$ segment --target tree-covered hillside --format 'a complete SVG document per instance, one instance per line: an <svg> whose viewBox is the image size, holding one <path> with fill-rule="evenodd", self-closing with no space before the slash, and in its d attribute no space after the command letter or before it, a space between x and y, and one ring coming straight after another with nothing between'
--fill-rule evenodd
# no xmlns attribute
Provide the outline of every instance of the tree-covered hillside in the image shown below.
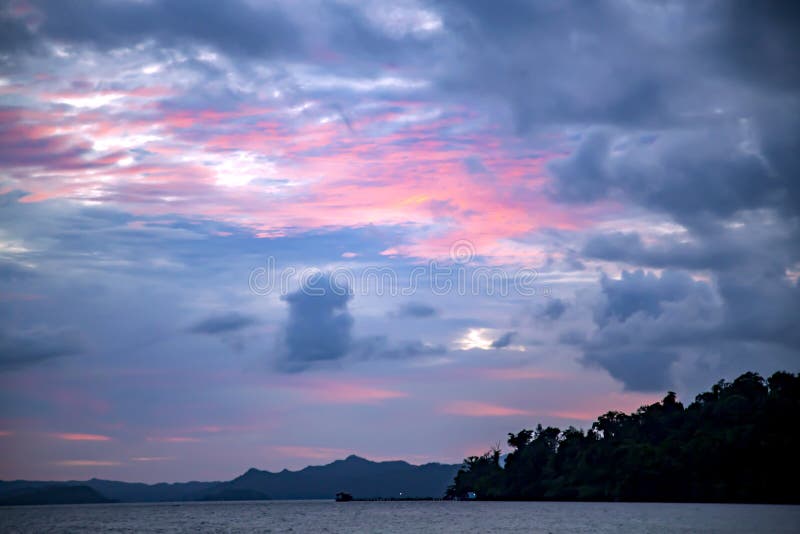
<svg viewBox="0 0 800 534"><path fill-rule="evenodd" d="M587 432L571 427L565 430L549 427L509 434L508 445L514 450L507 457L504 468L500 466L500 450L494 449L482 456L466 458L448 492L448 497L463 497L474 491L480 499L752 502L800 503L800 376L778 371L767 380L754 373L745 373L730 383L720 381L685 408L670 391L661 402L643 407L631 414L612 412L601 415Z"/></svg>

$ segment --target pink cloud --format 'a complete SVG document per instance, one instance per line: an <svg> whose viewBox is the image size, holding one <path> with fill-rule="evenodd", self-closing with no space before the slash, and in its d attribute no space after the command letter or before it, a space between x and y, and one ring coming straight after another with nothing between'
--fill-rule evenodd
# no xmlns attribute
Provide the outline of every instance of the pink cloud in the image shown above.
<svg viewBox="0 0 800 534"><path fill-rule="evenodd" d="M565 380L569 378L566 374L543 370L531 369L499 368L497 369L477 369L476 374L481 377L487 378L493 380L509 381L518 380Z"/></svg>
<svg viewBox="0 0 800 534"><path fill-rule="evenodd" d="M64 460L53 462L57 465L68 467L101 467L116 466L121 465L121 462L114 461L98 460Z"/></svg>
<svg viewBox="0 0 800 534"><path fill-rule="evenodd" d="M387 400L402 398L407 397L407 393L399 391L350 382L324 381L319 381L309 393L310 397L319 402L342 404L372 404Z"/></svg>
<svg viewBox="0 0 800 534"><path fill-rule="evenodd" d="M418 102L386 103L394 109L353 118L354 134L335 121L324 123L288 114L286 110L246 105L233 110L170 110L157 103L171 91L162 87L138 87L120 91L92 90L38 94L44 105L63 99L120 96L129 112L119 119L100 109L8 109L0 111L7 119L1 135L16 144L9 171L20 180L18 187L31 193L25 201L40 201L52 198L74 198L119 204L132 213L151 216L170 214L213 219L250 228L254 234L272 236L312 229L367 225L423 224L435 229L394 247L398 254L425 257L447 257L452 241L468 237L481 256L503 260L543 259L536 248L508 244L508 239L545 227L573 229L590 224L594 208L564 210L551 203L543 191L548 182L545 165L560 152L533 154L523 143L477 123L471 113L457 109L430 115L426 104ZM225 185L227 166L236 153L252 166L253 178L272 174L291 184L267 186L241 177L243 167L237 163L237 186ZM25 180L24 168L32 164L43 169L37 181ZM130 148L147 149L134 160L127 155ZM480 165L470 169L466 163L480 154Z"/></svg>
<svg viewBox="0 0 800 534"><path fill-rule="evenodd" d="M531 415L531 412L514 408L480 402L470 401L456 401L447 404L441 408L441 412L445 414L472 417L503 417Z"/></svg>
<svg viewBox="0 0 800 534"><path fill-rule="evenodd" d="M108 436L95 434L75 433L53 433L52 436L58 439L70 441L110 441L112 438Z"/></svg>

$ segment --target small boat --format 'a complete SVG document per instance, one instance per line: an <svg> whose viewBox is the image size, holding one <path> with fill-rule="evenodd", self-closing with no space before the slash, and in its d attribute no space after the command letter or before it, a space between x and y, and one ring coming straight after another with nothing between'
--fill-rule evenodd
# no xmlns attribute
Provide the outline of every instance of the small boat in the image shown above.
<svg viewBox="0 0 800 534"><path fill-rule="evenodd" d="M337 493L335 498L336 502L348 502L353 500L353 496L351 494L344 492L340 492L338 493Z"/></svg>

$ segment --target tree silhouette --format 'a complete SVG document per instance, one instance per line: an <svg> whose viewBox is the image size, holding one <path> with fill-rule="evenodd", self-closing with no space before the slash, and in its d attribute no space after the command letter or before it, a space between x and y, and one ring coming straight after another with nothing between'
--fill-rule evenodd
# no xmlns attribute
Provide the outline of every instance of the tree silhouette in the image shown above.
<svg viewBox="0 0 800 534"><path fill-rule="evenodd" d="M509 433L507 442L511 450L502 469L499 464L500 450L496 446L482 456L473 456L465 460L447 494L451 498L462 498L472 491L481 499L538 500L603 500L800 503L800 431L800 375L777 371L766 381L756 373L748 372L730 382L720 381L685 408L674 392L669 391L661 402L642 407L630 414L613 411L600 415L587 432L571 427L563 431L552 427Z"/></svg>

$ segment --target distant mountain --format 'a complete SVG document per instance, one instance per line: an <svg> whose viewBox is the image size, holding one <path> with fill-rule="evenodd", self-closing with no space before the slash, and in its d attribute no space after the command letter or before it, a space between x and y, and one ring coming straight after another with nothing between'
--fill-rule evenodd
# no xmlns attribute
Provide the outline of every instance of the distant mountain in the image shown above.
<svg viewBox="0 0 800 534"><path fill-rule="evenodd" d="M132 483L95 479L91 479L85 483L107 497L124 502L153 502L197 500L220 484L220 482L198 482L145 484L141 483Z"/></svg>
<svg viewBox="0 0 800 534"><path fill-rule="evenodd" d="M338 491L345 491L357 498L400 497L441 497L452 482L459 466L434 463L416 466L400 461L374 462L352 455L343 460L338 460L323 466L310 466L298 471L285 470L277 473L251 469L241 476L221 486L231 488L257 490L275 499L333 498Z"/></svg>
<svg viewBox="0 0 800 534"><path fill-rule="evenodd" d="M52 482L20 481L0 481L0 501L16 496L22 491L51 488L90 488L102 498L123 502L149 502L215 500L312 499L333 499L337 492L344 491L358 498L419 497L441 497L452 483L459 466L435 463L415 466L403 461L374 462L352 455L323 466L312 466L296 471L285 470L275 473L252 468L242 475L228 482L200 482L145 484L93 479L86 481Z"/></svg>
<svg viewBox="0 0 800 534"><path fill-rule="evenodd" d="M0 498L0 505L8 506L13 505L35 505L109 503L114 501L105 497L90 487L83 485L55 485L52 486L19 488L11 494Z"/></svg>
<svg viewBox="0 0 800 534"><path fill-rule="evenodd" d="M197 500L221 483L218 482L159 483L155 484L133 483L96 479L92 479L85 481L70 481L64 482L48 481L44 482L19 480L15 481L0 481L0 499L13 494L22 489L62 486L87 486L107 498L122 502L153 502Z"/></svg>

